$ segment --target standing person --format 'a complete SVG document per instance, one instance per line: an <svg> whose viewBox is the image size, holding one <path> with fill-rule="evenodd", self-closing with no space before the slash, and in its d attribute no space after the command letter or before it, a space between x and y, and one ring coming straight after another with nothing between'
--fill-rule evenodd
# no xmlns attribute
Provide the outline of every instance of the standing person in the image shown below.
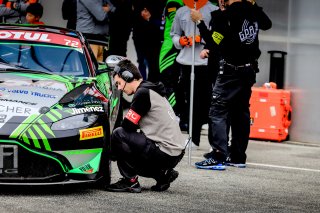
<svg viewBox="0 0 320 213"><path fill-rule="evenodd" d="M81 32L87 34L95 35L100 36L107 36L109 32L109 27L108 20L110 13L114 12L116 8L109 1L105 0L78 0L77 5L77 20L76 29ZM91 48L95 56L99 62L102 62L104 57L103 56L104 51L103 46L91 44Z"/></svg>
<svg viewBox="0 0 320 213"><path fill-rule="evenodd" d="M6 19L13 18L17 20L13 22L13 23L17 22L19 19L20 14L16 11L11 8L12 7L7 7L5 3L5 2L0 0L0 19L1 17L0 22L2 23L6 23Z"/></svg>
<svg viewBox="0 0 320 213"><path fill-rule="evenodd" d="M130 61L126 59L119 62L114 71L114 79L118 89L129 95L134 95L129 110L124 119L120 127L114 130L111 137L111 144L112 154L115 156L120 173L124 177L117 182L107 187L106 190L116 192L141 192L141 188L138 179L138 175L153 178L157 181L156 185L152 186L150 190L157 191L163 191L168 189L170 185L178 176L178 172L173 169L183 157L184 151L184 140L174 113L170 105L165 97L165 91L162 83L155 84L150 82L144 81L137 67ZM140 129L139 133L136 129Z"/></svg>
<svg viewBox="0 0 320 213"><path fill-rule="evenodd" d="M127 54L127 44L132 28L132 0L111 0L112 3L116 8L115 12L110 16L109 23L109 32L110 38L108 54L111 55L115 55L126 56Z"/></svg>
<svg viewBox="0 0 320 213"><path fill-rule="evenodd" d="M19 1L7 1L6 4L1 5L5 7L0 8L0 15L1 17L3 13L4 15L5 13L3 22L8 23L25 24L27 23L26 18L26 10L29 5L38 2L38 0L23 0ZM7 9L5 9L6 6Z"/></svg>
<svg viewBox="0 0 320 213"><path fill-rule="evenodd" d="M77 0L64 0L62 6L62 16L64 20L67 20L67 24L66 26L67 28L75 30L76 29L77 15Z"/></svg>
<svg viewBox="0 0 320 213"><path fill-rule="evenodd" d="M164 0L157 0L153 1L147 0L135 0L133 5L134 9L133 39L134 43L137 53L139 68L142 73L144 79L153 82L158 82L160 77L159 74L159 57L163 31L162 33L161 28L162 13L164 6ZM147 74L146 68L149 72Z"/></svg>
<svg viewBox="0 0 320 213"><path fill-rule="evenodd" d="M257 61L261 54L258 37L259 29L263 30L267 30L271 28L272 22L259 6L252 0L229 0L222 2L226 5L226 10L222 12L213 20L210 33L202 36L207 37L206 41L212 41L208 43L210 51L221 56L219 72L212 93L212 100L209 115L214 153L210 158L195 164L197 168L203 169L224 170L226 160L228 153L228 137L226 129L228 128L228 118L232 112L231 122L232 130L231 163L236 164L246 164L246 151L249 139L250 127L250 119L249 102L251 95L251 88L255 82L258 69ZM193 20L198 23L198 27L204 27L201 14L194 10Z"/></svg>
<svg viewBox="0 0 320 213"><path fill-rule="evenodd" d="M180 72L178 63L176 62L176 58L179 52L175 47L170 36L170 32L175 15L177 10L184 5L183 0L167 0L167 2L163 14L164 27L164 31L163 42L161 47L159 60L160 78L161 82L165 85L167 95L169 103L173 108L176 114L180 117L181 110L181 97L179 93L177 85L179 80Z"/></svg>
<svg viewBox="0 0 320 213"><path fill-rule="evenodd" d="M45 23L41 21L40 20L41 16L42 18L43 12L43 6L39 3L33 3L28 6L26 10L26 19L28 24L42 25Z"/></svg>
<svg viewBox="0 0 320 213"><path fill-rule="evenodd" d="M199 35L200 34L197 28L196 31L195 44L192 44L192 37L194 33L194 24L190 16L190 9L186 5L177 10L170 34L174 45L180 51L176 59L176 61L180 64L181 74L180 84L183 90L185 102L183 109L185 109L180 118L182 123L187 123L189 119L190 93L190 75L193 61L192 58L192 45L195 45L195 58L194 71L195 75L194 88L194 96L192 136L192 144L195 148L199 147L201 131L202 125L208 122L209 101L208 99L210 92L210 82L208 77L209 75L207 67L207 59L200 58L200 52L204 46ZM219 9L208 1L200 10L201 14L203 14L203 19L207 27L211 18L210 12Z"/></svg>
<svg viewBox="0 0 320 213"><path fill-rule="evenodd" d="M210 31L205 24L201 23L200 22L197 26L200 32L200 34L203 38L206 43L204 46L204 48L200 53L200 58L208 58L208 66L210 83L212 87L212 89L214 85L218 74L220 58L218 51L210 51L209 49L212 42L212 37L209 35L212 35L211 29ZM216 11L211 12L211 19L209 25L210 29L216 16L219 16L221 12L226 9L220 0L219 5L219 10L214 10ZM198 13L198 11L192 10L191 13L191 19L197 21L198 19L202 19L202 14ZM209 143L212 144L213 142L211 127L209 124L208 135ZM212 146L207 154L206 152L204 155L205 158L210 158L213 154L214 152ZM229 134L230 126L230 122L228 122L227 129L226 128L227 134L228 136ZM210 99L211 97L211 92L210 94ZM228 117L228 121L230 120Z"/></svg>

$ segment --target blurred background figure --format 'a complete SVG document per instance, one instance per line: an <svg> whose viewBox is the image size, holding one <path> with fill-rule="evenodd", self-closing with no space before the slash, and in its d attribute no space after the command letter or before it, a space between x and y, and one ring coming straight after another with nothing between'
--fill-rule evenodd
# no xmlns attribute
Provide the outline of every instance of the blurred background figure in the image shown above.
<svg viewBox="0 0 320 213"><path fill-rule="evenodd" d="M184 6L183 0L167 0L165 7L163 11L162 20L164 34L163 35L163 41L160 52L159 63L160 78L161 82L165 85L166 91L166 95L170 104L178 117L180 117L181 111L181 100L183 103L183 99L181 99L181 94L179 97L178 85L180 73L179 65L176 61L176 58L179 52L179 51L174 45L170 36L170 32L172 25L176 12L180 7Z"/></svg>
<svg viewBox="0 0 320 213"><path fill-rule="evenodd" d="M92 38L96 36L97 37L104 37L108 36L109 32L109 17L110 13L114 12L116 8L114 7L110 1L100 0L77 0L77 17L76 30L77 30L83 33L87 36ZM104 50L103 46L91 44L91 48L95 56L100 63L104 60Z"/></svg>
<svg viewBox="0 0 320 213"><path fill-rule="evenodd" d="M139 69L144 79L146 79L152 82L156 82L159 81L159 57L163 32L161 28L162 15L165 3L165 0L157 0L153 1L147 0L134 0L133 3L134 20L133 27L133 39L135 47L137 54L137 58L139 66ZM148 71L147 74L146 67Z"/></svg>
<svg viewBox="0 0 320 213"><path fill-rule="evenodd" d="M109 33L110 39L109 46L108 55L117 55L126 56L127 52L127 43L129 39L132 28L132 19L133 15L132 8L132 0L111 0L111 2L116 8L116 9L109 18Z"/></svg>
<svg viewBox="0 0 320 213"><path fill-rule="evenodd" d="M77 15L77 0L64 0L62 6L62 16L64 20L67 20L67 28L75 30L76 29Z"/></svg>
<svg viewBox="0 0 320 213"><path fill-rule="evenodd" d="M200 58L200 53L204 46L204 44L200 36L200 33L198 29L194 32L195 25L190 16L190 8L187 6L183 6L177 10L177 12L173 22L170 34L174 44L177 49L181 49L176 59L180 66L181 74L180 86L183 91L184 98L183 107L184 111L181 112L180 123L181 130L189 128L185 126L189 121L190 93L190 76L193 64L194 66L194 74L195 74L193 95L194 99L193 110L192 135L192 143L191 144L194 148L198 148L200 143L200 137L202 125L208 123L208 118L210 94L211 88L208 69L207 68L207 59ZM213 5L209 0L204 6L199 9L207 27L211 18L211 12L218 9L218 7ZM194 62L192 50L194 44L195 55ZM193 45L193 36L195 36L195 42Z"/></svg>
<svg viewBox="0 0 320 213"><path fill-rule="evenodd" d="M14 1L6 0L0 0L0 17L2 17L2 22L7 23L12 23L23 24L27 23L26 18L26 10L29 5L34 3L38 3L38 0L18 0Z"/></svg>
<svg viewBox="0 0 320 213"><path fill-rule="evenodd" d="M45 23L41 21L40 20L41 16L42 18L43 12L43 6L39 3L33 3L28 6L26 10L26 20L28 24L35 24L42 25Z"/></svg>

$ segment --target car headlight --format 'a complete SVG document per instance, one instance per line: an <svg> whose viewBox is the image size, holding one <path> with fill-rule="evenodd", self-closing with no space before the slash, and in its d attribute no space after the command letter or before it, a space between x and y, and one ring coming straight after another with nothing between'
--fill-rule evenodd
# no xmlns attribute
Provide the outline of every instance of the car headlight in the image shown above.
<svg viewBox="0 0 320 213"><path fill-rule="evenodd" d="M60 120L52 124L51 129L54 130L65 130L81 128L89 126L95 122L97 120L98 116L99 115L93 114L81 114L77 115Z"/></svg>

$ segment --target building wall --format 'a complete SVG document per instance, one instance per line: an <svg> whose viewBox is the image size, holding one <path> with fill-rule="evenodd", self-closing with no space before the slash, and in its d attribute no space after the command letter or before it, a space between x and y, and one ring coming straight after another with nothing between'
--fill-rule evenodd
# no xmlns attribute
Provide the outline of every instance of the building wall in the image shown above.
<svg viewBox="0 0 320 213"><path fill-rule="evenodd" d="M290 140L303 142L320 143L320 109L320 101L319 97L320 93L320 28L320 15L319 11L320 5L320 0L257 0L257 3L262 6L273 22L273 29L260 33L260 45L262 54L259 60L260 66L260 72L257 77L257 82L255 86L262 86L263 83L269 81L270 66L270 56L267 51L274 50L284 51L288 53L285 59L285 89L291 90L291 103L293 108L292 119L292 124L289 130ZM67 23L62 19L61 10L62 0L42 0L45 9L43 20L46 24L64 27ZM136 56L133 48L132 41L129 42L128 57L135 61Z"/></svg>
<svg viewBox="0 0 320 213"><path fill-rule="evenodd" d="M319 38L320 30L320 15L319 11L320 5L320 0L310 0L306 1L300 0L286 0L282 1L274 0L257 0L258 4L262 5L264 9L273 21L273 28L266 32L262 32L260 38L263 54L260 60L261 68L261 72L258 77L257 86L261 86L265 82L269 80L270 58L266 51L273 50L287 51L285 74L285 89L290 90L292 94L291 97L291 102L293 110L292 117L292 124L289 131L290 136L290 140L305 142L320 143L320 110L319 112L320 102L319 98L320 92L320 85L319 81L320 77L320 36Z"/></svg>
<svg viewBox="0 0 320 213"><path fill-rule="evenodd" d="M44 8L44 13L42 19L43 22L47 25L57 26L61 27L65 27L66 25L66 21L62 19L62 14L61 9L63 0L40 0L40 1Z"/></svg>

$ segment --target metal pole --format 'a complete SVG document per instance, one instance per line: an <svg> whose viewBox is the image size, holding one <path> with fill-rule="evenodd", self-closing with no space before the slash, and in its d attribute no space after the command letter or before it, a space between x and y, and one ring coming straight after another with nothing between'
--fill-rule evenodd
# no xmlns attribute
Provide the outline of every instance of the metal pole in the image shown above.
<svg viewBox="0 0 320 213"><path fill-rule="evenodd" d="M188 145L189 143L188 152L188 162L190 166L191 164L191 160L192 144L192 140L193 118L193 114L194 90L194 84L195 76L194 72L195 60L195 43L196 27L196 23L194 23L194 31L192 41L193 39L192 50L192 64L190 78L190 98L189 117L189 138ZM196 9L196 6L197 0L194 0L194 9Z"/></svg>

